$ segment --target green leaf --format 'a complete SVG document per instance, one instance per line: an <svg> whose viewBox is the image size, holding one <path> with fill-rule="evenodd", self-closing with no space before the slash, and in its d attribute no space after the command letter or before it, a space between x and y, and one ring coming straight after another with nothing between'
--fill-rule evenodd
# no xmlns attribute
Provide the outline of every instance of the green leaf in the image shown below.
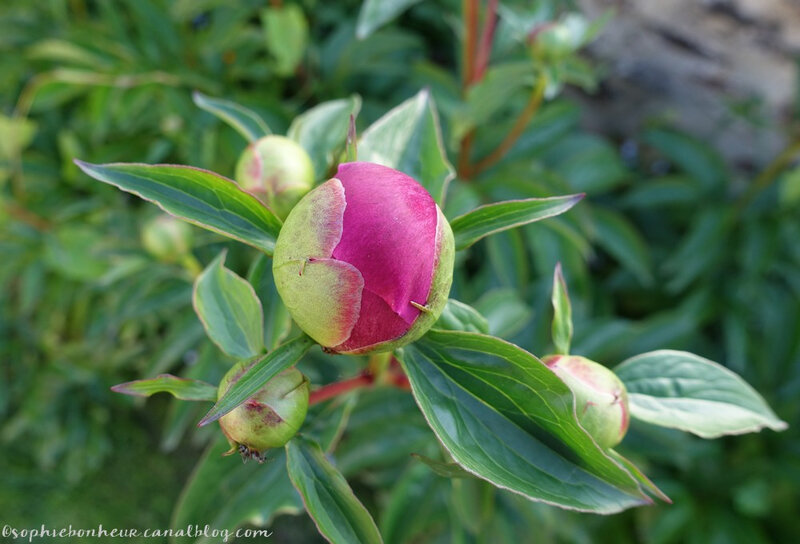
<svg viewBox="0 0 800 544"><path fill-rule="evenodd" d="M395 18L408 8L421 0L364 0L357 20L356 33L357 38L361 40L367 37L380 27Z"/></svg>
<svg viewBox="0 0 800 544"><path fill-rule="evenodd" d="M224 352L233 357L241 359L254 357L263 352L263 314L261 304L251 284L223 266L227 251L223 251L197 278L194 285L193 305L210 339Z"/></svg>
<svg viewBox="0 0 800 544"><path fill-rule="evenodd" d="M308 24L305 16L299 5L289 4L278 7L269 7L262 10L261 17L264 29L267 49L275 60L275 72L281 76L290 76L294 73L304 56L308 40Z"/></svg>
<svg viewBox="0 0 800 544"><path fill-rule="evenodd" d="M298 362L314 343L307 335L301 335L287 342L268 354L257 359L241 377L217 402L200 422L197 426L203 426L220 418L244 402L254 394L265 384L277 374L289 368Z"/></svg>
<svg viewBox="0 0 800 544"><path fill-rule="evenodd" d="M318 179L324 178L344 146L348 133L350 117L358 115L361 107L361 100L359 96L354 95L349 98L324 102L312 108L295 118L287 132L287 136L297 142L308 152L313 164L315 173Z"/></svg>
<svg viewBox="0 0 800 544"><path fill-rule="evenodd" d="M106 241L101 233L92 228L85 225L76 225L66 224L47 234L45 238L45 248L43 260L50 269L68 278L84 282L99 280L110 270L110 263L107 257L103 255L103 246Z"/></svg>
<svg viewBox="0 0 800 544"><path fill-rule="evenodd" d="M553 169L560 174L568 183L570 190L585 192L591 195L607 193L617 187L630 176L621 159L617 150L606 141L596 136L583 133L578 133L569 136L558 142L545 153L545 162L553 165Z"/></svg>
<svg viewBox="0 0 800 544"><path fill-rule="evenodd" d="M704 438L716 438L724 435L741 434L758 431L765 427L777 431L786 430L787 424L778 418L758 393L740 377L726 368L709 360L687 352L668 350L659 350L631 357L613 370L625 384L629 394L631 416L649 423L690 432Z"/></svg>
<svg viewBox="0 0 800 544"><path fill-rule="evenodd" d="M447 463L435 460L420 454L415 453L411 455L426 465L436 474L445 478L474 478L475 476L471 473L465 470L459 465L456 463Z"/></svg>
<svg viewBox="0 0 800 544"><path fill-rule="evenodd" d="M468 248L479 240L491 234L499 232L558 215L567 211L583 198L583 194L570 195L546 198L536 198L499 202L481 206L450 221L455 236L456 250L462 250Z"/></svg>
<svg viewBox="0 0 800 544"><path fill-rule="evenodd" d="M303 498L306 509L322 535L333 544L358 543L382 543L382 538L370 514L358 500L342 475L325 457L318 444L298 435L286 445L288 473L292 482Z"/></svg>
<svg viewBox="0 0 800 544"><path fill-rule="evenodd" d="M474 303L476 310L486 317L489 327L488 334L499 337L508 338L513 336L526 326L533 315L532 309L520 296L517 290L506 288L492 290L484 294L479 300Z"/></svg>
<svg viewBox="0 0 800 544"><path fill-rule="evenodd" d="M446 493L450 487L450 482L438 477L427 467L419 463L414 463L397 478L393 479L385 504L381 511L380 530L387 544L409 544L437 541L431 537L447 528L448 506Z"/></svg>
<svg viewBox="0 0 800 544"><path fill-rule="evenodd" d="M272 259L262 254L254 261L248 274L248 280L252 285L262 304L264 312L264 346L271 352L287 338L291 330L292 320L287 308L278 294L272 273Z"/></svg>
<svg viewBox="0 0 800 544"><path fill-rule="evenodd" d="M573 327L570 301L566 285L561 268L560 261L556 266L553 280L552 303L554 310L554 315L552 325L552 335L556 353L565 355L569 354L571 341L573 333Z"/></svg>
<svg viewBox="0 0 800 544"><path fill-rule="evenodd" d="M360 160L377 163L402 171L415 179L424 186L441 207L447 185L455 175L452 165L448 162L442 141L438 115L433 99L427 90L423 90L390 111L370 126L363 134L358 147Z"/></svg>
<svg viewBox="0 0 800 544"><path fill-rule="evenodd" d="M0 113L0 159L4 159L9 160L14 158L31 143L36 132L37 125L32 121L24 118L8 117Z"/></svg>
<svg viewBox="0 0 800 544"><path fill-rule="evenodd" d="M271 134L271 130L263 119L255 112L232 101L210 97L196 91L192 95L194 103L200 108L211 113L229 125L242 135L248 142L252 143L264 136Z"/></svg>
<svg viewBox="0 0 800 544"><path fill-rule="evenodd" d="M634 275L637 280L644 286L649 286L653 284L652 260L646 243L642 236L630 222L622 215L612 211L594 207L592 215L595 232L595 241Z"/></svg>
<svg viewBox="0 0 800 544"><path fill-rule="evenodd" d="M486 318L471 306L454 299L448 299L445 307L440 317L434 325L434 328L445 330L451 330L484 333L488 333L489 329L489 324Z"/></svg>
<svg viewBox="0 0 800 544"><path fill-rule="evenodd" d="M435 436L428 426L409 392L394 387L377 386L359 393L357 403L352 412L346 431L336 449L337 466L347 476L377 471L384 469L390 471L409 461L409 456L413 453L425 453L430 456L434 455L440 450Z"/></svg>
<svg viewBox="0 0 800 544"><path fill-rule="evenodd" d="M76 160L76 164L89 176L122 189L154 203L167 212L197 225L253 246L271 255L274 249L274 244L281 227L281 221L254 197L242 190L232 181L210 171L187 166L117 163L101 165L91 164Z"/></svg>
<svg viewBox="0 0 800 544"><path fill-rule="evenodd" d="M237 528L248 524L267 528L275 516L285 513L297 514L302 511L302 503L288 476L284 460L285 454L282 449L269 451L267 462L262 465L254 463L244 464L237 458L223 456L230 447L227 441L220 433L219 437L206 451L195 467L181 494L169 525L177 531L191 525L209 526L215 529L233 531ZM200 536L194 540L195 544L219 543L220 539L209 536ZM173 539L173 542L184 542L184 539Z"/></svg>
<svg viewBox="0 0 800 544"><path fill-rule="evenodd" d="M168 374L161 374L155 378L139 380L123 383L111 387L112 391L128 395L147 397L157 393L166 392L181 400L192 401L215 401L217 396L217 387L203 381L178 377Z"/></svg>
<svg viewBox="0 0 800 544"><path fill-rule="evenodd" d="M454 120L462 133L488 122L500 111L508 107L515 94L523 89L533 86L536 79L536 66L528 60L507 62L496 66L491 66L480 81L469 87L466 97L466 115L458 117Z"/></svg>
<svg viewBox="0 0 800 544"><path fill-rule="evenodd" d="M414 395L429 424L452 456L462 467L499 487L511 490L530 499L570 509L599 513L612 513L650 502L633 476L599 447L577 422L574 399L568 387L537 358L514 345L493 337L461 332L431 331L421 340L402 349L400 357L410 381Z"/></svg>
<svg viewBox="0 0 800 544"><path fill-rule="evenodd" d="M655 127L646 131L644 135L644 141L657 149L677 165L680 169L694 177L705 190L713 190L722 186L725 182L728 175L723 160L710 146L688 135L669 128Z"/></svg>

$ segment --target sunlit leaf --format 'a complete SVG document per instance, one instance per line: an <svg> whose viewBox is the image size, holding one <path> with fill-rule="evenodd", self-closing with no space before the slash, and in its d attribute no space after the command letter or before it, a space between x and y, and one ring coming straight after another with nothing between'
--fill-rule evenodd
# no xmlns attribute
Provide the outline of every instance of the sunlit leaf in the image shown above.
<svg viewBox="0 0 800 544"><path fill-rule="evenodd" d="M726 368L705 358L686 352L667 350L660 350L631 357L613 370L625 384L629 394L631 416L653 424L684 430L705 438L715 438L723 435L748 433L767 428L777 431L786 430L787 424L778 418L758 393L740 377Z"/></svg>

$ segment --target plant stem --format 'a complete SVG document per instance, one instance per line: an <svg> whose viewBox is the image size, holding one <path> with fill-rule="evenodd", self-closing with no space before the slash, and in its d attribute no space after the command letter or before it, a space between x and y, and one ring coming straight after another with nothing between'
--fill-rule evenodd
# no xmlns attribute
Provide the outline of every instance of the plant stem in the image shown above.
<svg viewBox="0 0 800 544"><path fill-rule="evenodd" d="M393 359L390 352L386 354L377 354L380 359L380 363L384 368L380 379L368 368L356 377L341 381L328 384L311 392L309 398L309 404L313 405L350 392L354 390L382 384L396 387L405 390L411 390L410 383L407 377ZM374 355L369 359L373 365L378 364L371 359Z"/></svg>
<svg viewBox="0 0 800 544"><path fill-rule="evenodd" d="M45 231L51 228L50 222L19 205L13 202L2 202L2 207L7 214L17 220L28 225L33 228L39 231Z"/></svg>
<svg viewBox="0 0 800 544"><path fill-rule="evenodd" d="M462 0L462 6L464 29L464 36L462 48L462 87L465 89L473 80L475 65L475 55L477 39L479 0Z"/></svg>
<svg viewBox="0 0 800 544"><path fill-rule="evenodd" d="M486 11L483 29L481 35L480 44L477 51L474 72L472 80L473 83L479 82L483 77L488 67L497 20L497 14L498 0L489 0Z"/></svg>
<svg viewBox="0 0 800 544"><path fill-rule="evenodd" d="M800 139L788 145L771 163L770 163L760 173L739 200L737 208L741 210L749 203L761 192L767 188L792 161L800 152Z"/></svg>
<svg viewBox="0 0 800 544"><path fill-rule="evenodd" d="M309 404L313 405L354 390L372 385L374 379L372 375L366 372L354 378L338 382L331 383L311 392L309 398Z"/></svg>
<svg viewBox="0 0 800 544"><path fill-rule="evenodd" d="M472 174L476 175L484 171L504 157L507 152L512 148L540 107L542 103L546 86L546 77L540 76L538 81L531 94L528 103L509 132L500 144L488 155L476 163L472 169Z"/></svg>

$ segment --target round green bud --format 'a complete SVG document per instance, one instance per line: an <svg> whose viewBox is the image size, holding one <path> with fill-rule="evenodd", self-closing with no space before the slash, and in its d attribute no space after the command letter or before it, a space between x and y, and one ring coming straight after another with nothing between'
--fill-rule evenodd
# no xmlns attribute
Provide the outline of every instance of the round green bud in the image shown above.
<svg viewBox="0 0 800 544"><path fill-rule="evenodd" d="M193 233L190 225L172 216L164 214L156 217L145 224L141 233L142 245L149 254L162 261L173 263L179 261L190 252L193 242Z"/></svg>
<svg viewBox="0 0 800 544"><path fill-rule="evenodd" d="M627 391L622 381L610 370L602 365L580 356L552 355L544 358L543 362L572 390L576 400L576 409L579 422L602 448L611 448L620 443L627 432L629 421L629 411Z"/></svg>
<svg viewBox="0 0 800 544"><path fill-rule="evenodd" d="M298 144L292 140L283 136L269 135L262 138L247 147L237 163L235 177L240 187L254 195L275 213L279 218L284 219L295 205L311 188L314 182L314 168L308 153Z"/></svg>
<svg viewBox="0 0 800 544"><path fill-rule="evenodd" d="M242 404L219 419L221 430L231 442L239 446L240 453L258 458L268 449L283 446L297 433L305 419L309 401L309 381L295 367L282 372L273 378L256 393ZM232 367L219 384L218 398L222 397L234 383L238 381L249 367L249 361L243 361Z"/></svg>

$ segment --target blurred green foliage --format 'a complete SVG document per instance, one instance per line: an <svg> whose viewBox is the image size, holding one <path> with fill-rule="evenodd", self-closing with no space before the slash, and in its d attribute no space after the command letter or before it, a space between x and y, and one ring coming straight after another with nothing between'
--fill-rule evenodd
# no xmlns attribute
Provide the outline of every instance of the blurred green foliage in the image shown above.
<svg viewBox="0 0 800 544"><path fill-rule="evenodd" d="M52 524L167 527L185 479L217 429L194 430L203 408L159 397L144 404L109 392L110 385L167 371L216 383L232 361L208 341L191 307L192 268L157 260L143 251L139 233L155 209L80 174L71 159L184 163L231 175L245 139L192 104L191 90L236 100L262 115L275 133L284 133L292 118L320 101L360 94L363 104L358 124L363 127L424 86L430 89L440 111L448 154L457 158L464 136L474 131L473 157L485 157L504 138L528 100L534 72L524 38L535 26L558 18L565 6L556 1L503 2L492 61L484 79L462 97L459 69L460 5L453 0L397 3L407 11L359 18L360 2L289 1L283 9L254 0L7 1L0 8L0 327L0 472L6 475L0 496L5 523L21 526ZM485 313L490 330L541 356L549 352L551 271L559 260L570 288L575 326L573 352L612 366L631 355L658 348L686 349L726 364L759 390L779 415L793 426L800 424L800 173L789 157L761 175L730 168L711 147L666 125L652 124L620 144L582 130L580 106L558 94L565 83L592 89L595 71L580 57L569 55L544 63L551 81L547 101L502 160L478 175L451 183L446 206L451 217L482 202L586 191L587 199L567 215L485 239L463 254L452 295ZM527 541L533 533L543 542L786 542L799 532L800 442L795 434L770 432L709 442L639 423L621 446L676 501L609 517L572 514L529 502L468 478L445 479L408 454L438 457L440 450L409 395L394 390L364 393L352 409L335 458L389 541ZM314 364L314 355L302 367L316 384L348 373L353 363L345 357L333 368ZM205 265L223 248L222 238L196 229L193 253ZM318 538L308 522L289 516L271 527L302 542ZM244 276L254 251L229 243L228 266Z"/></svg>

